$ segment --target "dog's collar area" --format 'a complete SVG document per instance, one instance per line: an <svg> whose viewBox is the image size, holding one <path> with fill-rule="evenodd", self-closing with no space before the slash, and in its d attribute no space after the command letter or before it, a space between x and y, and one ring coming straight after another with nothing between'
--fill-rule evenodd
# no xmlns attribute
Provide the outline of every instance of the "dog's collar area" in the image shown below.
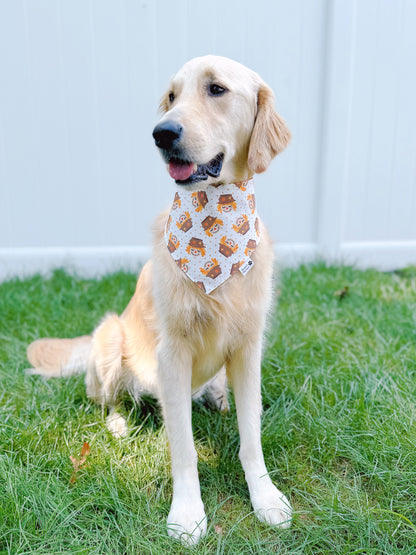
<svg viewBox="0 0 416 555"><path fill-rule="evenodd" d="M166 223L164 235L166 245L177 266L197 285L206 293L210 293L234 275L239 273L245 275L253 266L252 256L260 240L260 229L256 206L253 179L229 184L214 184L201 191L189 191L184 188L175 194L174 201Z"/></svg>
<svg viewBox="0 0 416 555"><path fill-rule="evenodd" d="M192 166L196 166L194 164L174 158L171 159L169 163L169 173L175 180L176 184L183 186L195 184L201 181L206 181L210 177L218 178L220 175L224 158L224 153L220 153L206 164L197 165L195 171ZM189 169L190 175L188 176L185 170L186 179L179 179L175 176L181 176L181 170L185 164Z"/></svg>

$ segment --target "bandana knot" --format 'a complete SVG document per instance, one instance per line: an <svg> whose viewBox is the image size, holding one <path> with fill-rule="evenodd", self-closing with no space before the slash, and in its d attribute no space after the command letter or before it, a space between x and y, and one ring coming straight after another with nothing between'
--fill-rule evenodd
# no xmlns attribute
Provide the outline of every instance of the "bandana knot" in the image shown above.
<svg viewBox="0 0 416 555"><path fill-rule="evenodd" d="M167 247L179 268L195 283L208 294L222 284L238 271L244 275L250 270L253 264L251 257L260 240L259 221L256 208L253 179L222 185L209 185L205 190L190 192L185 190L176 193L165 227L164 236Z"/></svg>

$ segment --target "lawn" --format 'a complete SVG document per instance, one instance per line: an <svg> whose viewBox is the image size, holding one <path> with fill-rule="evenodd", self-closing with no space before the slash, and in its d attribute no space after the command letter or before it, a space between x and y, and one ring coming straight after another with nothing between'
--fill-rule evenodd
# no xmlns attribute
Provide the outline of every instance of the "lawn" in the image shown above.
<svg viewBox="0 0 416 555"><path fill-rule="evenodd" d="M292 528L280 532L258 522L251 511L248 494L238 457L239 442L233 401L230 412L224 416L199 405L194 405L193 420L202 492L208 518L208 532L197 548L186 548L168 538L165 529L172 488L165 431L157 404L148 398L138 407L127 401L124 407L131 429L130 437L116 441L104 427L105 413L87 399L82 376L48 380L26 374L25 348L29 341L44 335L68 337L88 333L107 311L121 311L134 291L135 275L119 273L96 280L79 279L57 270L49 280L39 277L0 283L0 553L154 554L187 553L209 554L270 553L293 554L415 554L416 544L416 267L390 274L317 264L283 271L277 289L279 298L271 317L263 366L263 444L266 462L275 483L290 498L295 510ZM90 445L90 452L76 474L70 456L79 458L84 441Z"/></svg>

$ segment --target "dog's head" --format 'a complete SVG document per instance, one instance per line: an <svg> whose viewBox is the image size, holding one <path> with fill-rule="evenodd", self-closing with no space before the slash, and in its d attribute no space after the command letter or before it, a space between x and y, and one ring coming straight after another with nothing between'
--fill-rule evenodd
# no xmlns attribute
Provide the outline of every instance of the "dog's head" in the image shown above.
<svg viewBox="0 0 416 555"><path fill-rule="evenodd" d="M266 170L272 159L287 146L291 136L286 124L274 109L274 96L272 91L255 72L236 62L226 58L214 56L206 56L193 59L184 65L172 79L169 87L161 101L160 108L163 115L153 131L155 142L168 166L168 171L177 184L191 188L198 183L198 189L205 184L243 180Z"/></svg>

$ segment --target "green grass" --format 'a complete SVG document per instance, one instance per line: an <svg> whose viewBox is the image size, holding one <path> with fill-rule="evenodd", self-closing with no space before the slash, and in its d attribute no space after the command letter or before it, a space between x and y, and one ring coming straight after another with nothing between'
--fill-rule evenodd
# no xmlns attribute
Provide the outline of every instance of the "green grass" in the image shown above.
<svg viewBox="0 0 416 555"><path fill-rule="evenodd" d="M275 483L289 496L296 512L291 529L279 532L262 524L253 516L238 456L239 443L233 402L226 417L194 405L193 420L203 498L208 516L208 532L197 548L187 548L167 538L165 528L172 488L166 439L158 406L148 399L139 408L128 402L125 407L132 431L129 438L115 441L105 428L103 411L87 399L82 376L48 381L26 374L25 347L32 339L47 335L69 337L88 333L107 311L121 311L134 291L135 275L120 273L97 280L78 279L59 271L47 280L40 277L0 284L0 553L159 554L181 553L382 554L415 554L416 546L416 268L390 274L317 264L283 272L279 283L280 299L271 319L263 367L263 443L266 462ZM72 466L69 455L78 456L85 440L92 449L74 484L70 484ZM333 294L346 286L350 287L345 298Z"/></svg>

